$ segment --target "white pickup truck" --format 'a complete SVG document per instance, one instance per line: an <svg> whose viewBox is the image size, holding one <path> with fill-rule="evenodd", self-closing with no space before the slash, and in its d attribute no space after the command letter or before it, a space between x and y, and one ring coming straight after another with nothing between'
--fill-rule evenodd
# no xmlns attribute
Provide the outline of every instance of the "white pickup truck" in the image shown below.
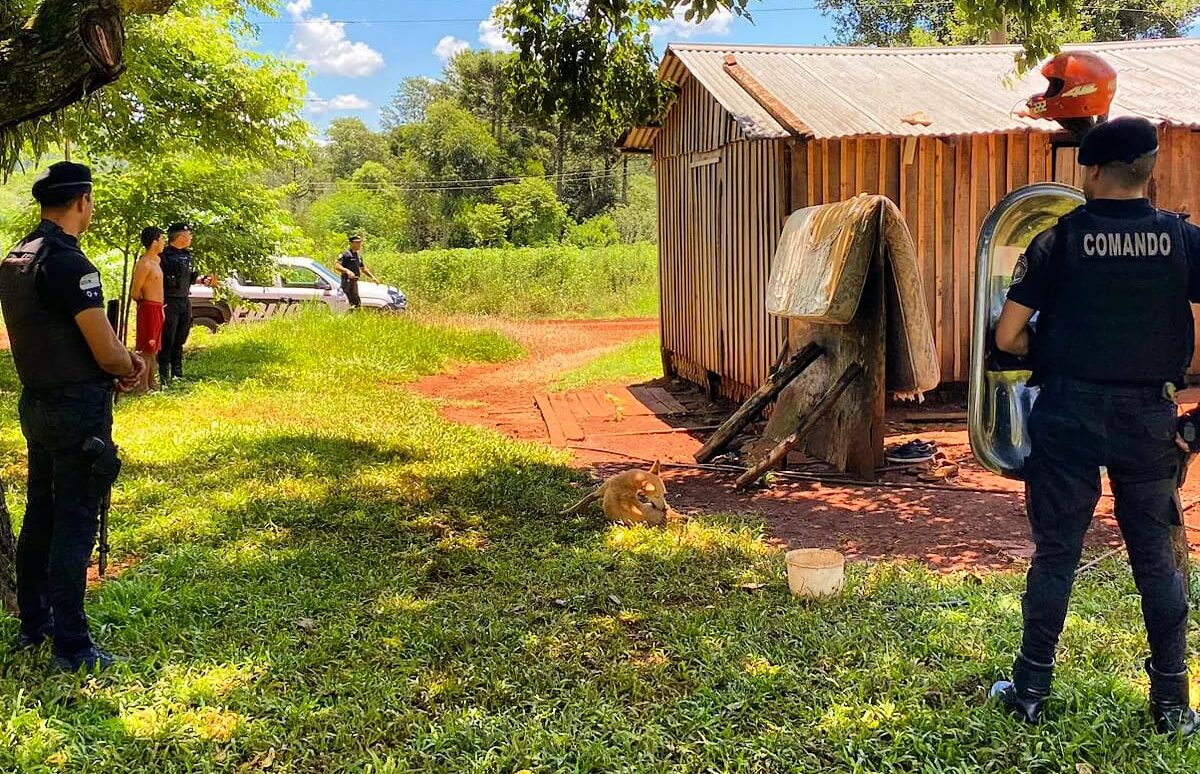
<svg viewBox="0 0 1200 774"><path fill-rule="evenodd" d="M334 314L349 311L349 302L340 287L340 278L336 273L312 259L303 257L277 257L275 270L266 284L257 284L242 280L235 274L222 281L221 286L241 301L248 302L248 309L290 309L303 302L324 303ZM213 289L197 283L191 287L189 295L192 303L192 323L215 331L219 326L232 320L238 314L230 305L216 296ZM370 282L359 281L359 294L363 308L402 313L407 307L407 298L398 288Z"/></svg>

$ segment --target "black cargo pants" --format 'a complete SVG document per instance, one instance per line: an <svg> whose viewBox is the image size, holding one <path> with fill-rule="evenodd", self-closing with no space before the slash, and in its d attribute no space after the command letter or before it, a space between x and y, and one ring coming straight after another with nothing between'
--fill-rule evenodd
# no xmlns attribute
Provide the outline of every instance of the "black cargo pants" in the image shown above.
<svg viewBox="0 0 1200 774"><path fill-rule="evenodd" d="M1177 487L1182 460L1174 442L1177 406L1163 395L1162 387L1122 387L1054 378L1043 387L1028 421L1032 450L1025 469L1027 507L1036 549L1028 575L1023 603L1024 629L1022 652L1029 661L1051 664L1067 613L1068 602L1085 535L1101 493L1100 467L1106 467L1115 499L1115 515L1124 539L1141 602L1154 667L1164 673L1184 671L1188 609L1186 581L1176 567L1169 527L1182 523Z"/></svg>
<svg viewBox="0 0 1200 774"><path fill-rule="evenodd" d="M22 631L36 637L53 613L54 621L53 640L55 653L70 657L92 646L84 605L87 569L97 534L101 501L119 468L112 446L112 389L106 385L83 385L40 391L23 390L19 403L19 416L28 447L28 482L27 505L17 545L17 592ZM92 436L103 441L107 451L100 455L84 446Z"/></svg>
<svg viewBox="0 0 1200 774"><path fill-rule="evenodd" d="M164 325L161 337L161 348L158 354L158 361L160 378L165 379L183 376L183 355L184 347L190 331L191 321L191 306L189 297L166 297L164 305Z"/></svg>

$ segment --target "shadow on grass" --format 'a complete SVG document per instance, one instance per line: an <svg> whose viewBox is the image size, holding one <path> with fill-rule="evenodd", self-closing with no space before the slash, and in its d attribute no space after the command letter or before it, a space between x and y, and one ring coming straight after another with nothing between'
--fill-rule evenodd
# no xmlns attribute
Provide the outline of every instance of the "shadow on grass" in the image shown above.
<svg viewBox="0 0 1200 774"><path fill-rule="evenodd" d="M845 596L822 603L798 603L785 592L778 555L763 548L756 523L710 518L671 531L606 527L598 513L573 519L557 513L577 496L566 468L514 455L479 456L461 470L414 444L289 433L210 449L221 475L249 486L239 502L213 505L211 539L162 542L143 556L143 563L98 590L90 606L99 639L132 660L129 666L102 678L44 678L44 655L0 655L0 685L38 717L86 742L90 770L137 761L148 771L202 769L219 755L224 766L254 768L273 747L279 768L304 771L474 770L483 759L487 770L663 770L664 761L688 771L921 771L920 760L950 770L1022 771L1046 734L1070 739L1084 733L1075 761L1101 749L1109 762L1161 754L1163 769L1123 767L1111 770L1191 770L1197 754L1165 748L1142 752L1144 695L1123 676L1074 678L1059 705L1064 719L1030 732L982 704L983 687L1010 665L1020 615L1016 584L963 585L906 568L857 569ZM174 476L220 503L219 477L208 461L192 457L182 468L164 463L134 466L132 479ZM1116 589L1107 601L1125 624L1136 609ZM1080 726L1099 701L1103 721ZM753 594L737 587L747 580L767 585ZM961 608L937 605L947 596L963 598Z"/></svg>

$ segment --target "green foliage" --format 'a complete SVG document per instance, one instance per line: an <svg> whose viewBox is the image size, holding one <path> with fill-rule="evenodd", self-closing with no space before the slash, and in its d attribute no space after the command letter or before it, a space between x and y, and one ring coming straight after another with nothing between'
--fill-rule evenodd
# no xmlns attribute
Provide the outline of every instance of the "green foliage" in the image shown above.
<svg viewBox="0 0 1200 774"><path fill-rule="evenodd" d="M614 210L613 217L621 242L628 244L647 242L657 243L658 234L657 203L656 185L653 176L646 174L638 174L630 177L628 193L628 204L619 206Z"/></svg>
<svg viewBox="0 0 1200 774"><path fill-rule="evenodd" d="M132 16L127 21L126 72L117 83L99 91L95 105L80 106L69 111L63 123L91 158L112 157L140 164L155 164L161 156L201 148L205 154L266 162L300 149L309 129L299 115L306 86L299 66L291 61L247 49L241 3L222 0L180 2L164 16Z"/></svg>
<svg viewBox="0 0 1200 774"><path fill-rule="evenodd" d="M446 99L451 95L443 83L425 76L410 76L401 80L400 84L388 105L381 110L382 125L388 130L406 124L425 122L429 105L436 101Z"/></svg>
<svg viewBox="0 0 1200 774"><path fill-rule="evenodd" d="M349 178L366 163L371 162L385 166L391 161L391 156L387 141L381 136L370 129L358 118L341 118L333 120L325 133L329 143L325 149L332 173L338 178Z"/></svg>
<svg viewBox="0 0 1200 774"><path fill-rule="evenodd" d="M593 387L598 385L631 384L648 382L663 377L662 357L659 333L654 333L616 347L578 368L559 375L550 387L553 391L569 391Z"/></svg>
<svg viewBox="0 0 1200 774"><path fill-rule="evenodd" d="M288 217L279 206L280 193L254 181L254 164L196 155L162 157L153 168L124 163L95 175L97 208L91 229L86 233L83 246L95 252L111 248L132 256L142 249L138 238L144 225L157 225L164 229L170 222L185 221L194 225L194 252L201 271L225 274L234 269L252 271L265 265L268 257L296 235Z"/></svg>
<svg viewBox="0 0 1200 774"><path fill-rule="evenodd" d="M477 181L494 177L500 157L500 149L485 123L454 103L443 100L430 104L424 123L401 126L394 134L395 141L402 152L410 152L430 179L452 181ZM470 183L464 185L464 191L470 191Z"/></svg>
<svg viewBox="0 0 1200 774"><path fill-rule="evenodd" d="M546 119L553 117L573 124L596 125L615 131L659 114L666 103L668 93L655 74L656 57L651 38L651 23L671 16L674 0L595 0L584 5L570 0L505 0L496 6L495 15L520 55L514 73L513 96L523 110ZM695 0L713 6L708 13L716 12L718 5L745 5L746 0Z"/></svg>
<svg viewBox="0 0 1200 774"><path fill-rule="evenodd" d="M480 247L502 247L507 245L507 235L509 224L500 205L483 203L477 203L468 210L464 217L464 223L471 236L473 246Z"/></svg>
<svg viewBox="0 0 1200 774"><path fill-rule="evenodd" d="M821 0L821 8L835 16L838 43L852 45L970 45L986 43L994 23L975 14L973 6L929 3L918 0ZM1194 0L1134 0L1103 0L1079 5L1069 10L1047 10L1037 25L1056 40L1077 42L1119 40L1180 36L1200 15L1200 4ZM1008 33L1012 40L1025 40L1021 16L1009 15Z"/></svg>
<svg viewBox="0 0 1200 774"><path fill-rule="evenodd" d="M401 249L407 246L406 238L408 230L407 213L404 201L395 191L387 187L378 188L371 185L372 178L387 175L386 169L374 162L368 162L355 173L353 180L339 182L334 190L318 198L306 212L303 221L307 231L326 252L341 247L350 233L359 233L370 240L371 244L386 249Z"/></svg>
<svg viewBox="0 0 1200 774"><path fill-rule="evenodd" d="M523 246L545 245L559 241L568 222L567 210L558 199L552 186L543 179L527 178L518 182L497 187L494 192L495 199L502 209L509 226L509 238L514 245Z"/></svg>
<svg viewBox="0 0 1200 774"><path fill-rule="evenodd" d="M413 310L452 314L497 315L515 318L539 317L568 318L617 317L654 317L658 312L657 259L654 247L645 245L587 249L560 245L546 248L438 250L396 255L370 254L370 267L382 279L403 289Z"/></svg>
<svg viewBox="0 0 1200 774"><path fill-rule="evenodd" d="M564 241L577 247L603 247L618 244L620 239L613 216L604 213L579 224L572 223L568 226L566 236Z"/></svg>

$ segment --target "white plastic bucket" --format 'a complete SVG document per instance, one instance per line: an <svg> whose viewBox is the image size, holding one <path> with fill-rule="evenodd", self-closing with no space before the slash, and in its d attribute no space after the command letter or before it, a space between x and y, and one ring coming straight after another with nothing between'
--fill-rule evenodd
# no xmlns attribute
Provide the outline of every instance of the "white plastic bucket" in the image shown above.
<svg viewBox="0 0 1200 774"><path fill-rule="evenodd" d="M808 597L819 597L837 594L843 588L845 558L838 551L811 548L788 551L785 557L789 588L793 595Z"/></svg>

